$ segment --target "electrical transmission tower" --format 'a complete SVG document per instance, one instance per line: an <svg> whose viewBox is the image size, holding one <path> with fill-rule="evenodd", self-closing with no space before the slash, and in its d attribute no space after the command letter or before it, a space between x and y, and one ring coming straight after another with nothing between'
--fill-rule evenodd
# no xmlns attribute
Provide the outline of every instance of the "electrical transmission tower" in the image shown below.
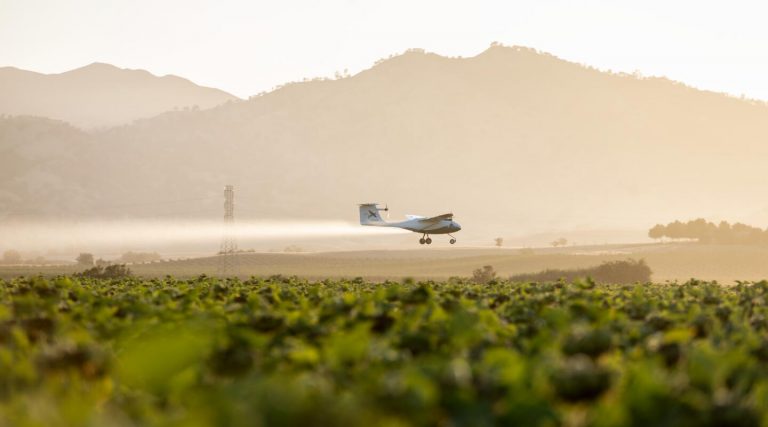
<svg viewBox="0 0 768 427"><path fill-rule="evenodd" d="M234 187L226 184L224 192L225 201L224 202L224 235L219 254L219 264L218 273L222 276L230 276L238 274L237 250L237 245L234 234Z"/></svg>

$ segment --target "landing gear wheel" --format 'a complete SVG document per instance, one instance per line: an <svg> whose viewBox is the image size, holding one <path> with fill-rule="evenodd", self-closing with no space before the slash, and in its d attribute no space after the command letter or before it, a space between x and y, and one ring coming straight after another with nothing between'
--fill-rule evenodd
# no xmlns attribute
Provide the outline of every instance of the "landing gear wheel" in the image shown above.
<svg viewBox="0 0 768 427"><path fill-rule="evenodd" d="M427 237L425 241L427 243L425 244L430 244L432 243L432 239L428 237Z"/></svg>
<svg viewBox="0 0 768 427"><path fill-rule="evenodd" d="M455 238L451 238L453 239L450 239L449 243L451 244L455 244L456 243L456 239Z"/></svg>
<svg viewBox="0 0 768 427"><path fill-rule="evenodd" d="M426 241L423 237L419 239L419 243L423 245L423 243L424 245Z"/></svg>

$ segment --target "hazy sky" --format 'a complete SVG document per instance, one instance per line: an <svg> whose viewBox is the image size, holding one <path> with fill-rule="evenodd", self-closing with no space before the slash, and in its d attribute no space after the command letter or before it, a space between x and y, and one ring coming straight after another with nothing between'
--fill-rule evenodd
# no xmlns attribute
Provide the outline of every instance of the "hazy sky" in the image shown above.
<svg viewBox="0 0 768 427"><path fill-rule="evenodd" d="M285 82L307 77L332 76L335 71L347 69L353 73L371 66L375 60L415 47L450 56L473 56L485 49L493 41L536 48L560 57L605 69L665 76L703 88L768 100L768 3L758 1L658 0L632 1L602 0L573 1L541 0L516 1L384 0L374 1L348 0L199 1L191 0L0 0L0 64L49 73L64 71L98 61L129 68L143 68L160 75L175 74L246 97Z"/></svg>

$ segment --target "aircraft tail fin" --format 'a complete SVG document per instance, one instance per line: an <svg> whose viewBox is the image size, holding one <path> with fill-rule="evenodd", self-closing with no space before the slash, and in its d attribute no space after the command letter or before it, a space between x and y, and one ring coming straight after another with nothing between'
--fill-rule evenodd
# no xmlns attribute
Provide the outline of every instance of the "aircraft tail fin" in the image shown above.
<svg viewBox="0 0 768 427"><path fill-rule="evenodd" d="M381 218L380 211L387 209L385 208L379 208L376 203L368 203L359 205L360 219L360 225L382 225L387 223Z"/></svg>

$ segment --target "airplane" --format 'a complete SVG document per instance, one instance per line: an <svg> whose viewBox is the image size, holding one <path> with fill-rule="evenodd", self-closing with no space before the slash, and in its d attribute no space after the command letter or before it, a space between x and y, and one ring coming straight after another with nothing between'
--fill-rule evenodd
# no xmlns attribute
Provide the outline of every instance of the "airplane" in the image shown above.
<svg viewBox="0 0 768 427"><path fill-rule="evenodd" d="M365 203L359 205L360 219L360 224L364 226L395 227L423 234L419 241L420 244L431 244L432 240L429 234L446 234L451 237L450 244L456 244L456 238L451 233L461 230L461 226L457 223L453 221L453 214L449 213L428 218L426 217L414 215L406 215L407 220L399 222L387 222L382 219L379 212L382 211L388 211L388 205L381 209L377 203Z"/></svg>

